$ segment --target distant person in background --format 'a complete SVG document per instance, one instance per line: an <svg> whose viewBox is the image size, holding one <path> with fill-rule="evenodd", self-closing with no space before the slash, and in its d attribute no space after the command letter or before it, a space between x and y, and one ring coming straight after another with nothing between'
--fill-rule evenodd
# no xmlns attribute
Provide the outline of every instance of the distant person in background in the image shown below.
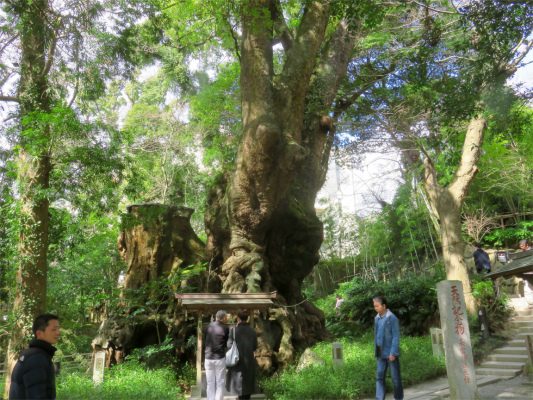
<svg viewBox="0 0 533 400"><path fill-rule="evenodd" d="M229 327L226 324L227 318L227 314L225 310L219 310L216 314L216 321L208 325L205 332L205 363L207 390L207 400L223 400L225 390L226 362L225 358L226 354L226 344L228 340Z"/></svg>
<svg viewBox="0 0 533 400"><path fill-rule="evenodd" d="M490 259L487 253L482 249L482 245L479 243L475 243L476 251L474 251L473 256L476 268L478 274L482 273L484 270L488 273L491 272L491 264Z"/></svg>
<svg viewBox="0 0 533 400"><path fill-rule="evenodd" d="M226 387L228 392L232 395L237 395L239 399L250 399L255 389L255 360L254 353L258 346L257 335L255 329L251 327L248 323L249 316L246 310L240 310L237 314L237 325L229 335L228 348L232 347L234 337L236 342L239 353L239 362L233 367L228 367Z"/></svg>
<svg viewBox="0 0 533 400"><path fill-rule="evenodd" d="M21 353L12 373L9 395L9 400L42 399L52 400L56 399L56 394L55 373L52 359L56 350L57 350L53 345L57 343L60 334L59 321L57 315L46 313L40 315L35 318L32 329L35 337L29 344L29 348L25 350Z"/></svg>
<svg viewBox="0 0 533 400"><path fill-rule="evenodd" d="M336 298L336 302L335 309L337 313L338 316L342 315L341 314L341 308L344 301L339 294L338 296L337 294Z"/></svg>
<svg viewBox="0 0 533 400"><path fill-rule="evenodd" d="M519 246L522 251L528 251L532 250L532 248L529 244L527 240L524 239L519 242Z"/></svg>

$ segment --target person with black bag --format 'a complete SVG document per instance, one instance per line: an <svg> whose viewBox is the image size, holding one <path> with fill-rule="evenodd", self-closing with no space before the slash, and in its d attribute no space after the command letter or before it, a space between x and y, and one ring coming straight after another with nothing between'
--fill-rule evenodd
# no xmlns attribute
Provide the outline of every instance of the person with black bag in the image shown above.
<svg viewBox="0 0 533 400"><path fill-rule="evenodd" d="M52 361L53 355L57 349L53 346L58 340L60 334L59 319L55 314L44 313L36 317L33 324L33 332L35 337L29 344L29 348L25 350L21 353L12 373L9 394L9 400L42 399L52 400L56 399L55 371Z"/></svg>
<svg viewBox="0 0 533 400"><path fill-rule="evenodd" d="M226 389L232 395L237 395L239 399L250 399L255 389L255 361L254 353L258 346L257 335L256 331L248 323L249 316L246 310L240 310L237 314L237 325L229 335L228 345L231 349L234 340L236 341L239 354L239 360L235 366L228 368L226 379Z"/></svg>

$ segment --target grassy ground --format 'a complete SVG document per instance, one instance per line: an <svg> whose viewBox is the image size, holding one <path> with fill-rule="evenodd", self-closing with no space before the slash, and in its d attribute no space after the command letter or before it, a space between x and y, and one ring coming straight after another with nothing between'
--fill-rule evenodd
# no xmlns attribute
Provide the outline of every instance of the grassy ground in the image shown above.
<svg viewBox="0 0 533 400"><path fill-rule="evenodd" d="M184 391L178 384L175 373L169 367L155 370L147 370L139 363L135 361L129 361L105 371L104 382L100 385L93 385L92 376L81 373L60 374L57 379L57 400L157 400L173 400L184 399Z"/></svg>
<svg viewBox="0 0 533 400"><path fill-rule="evenodd" d="M313 399L330 400L349 400L362 398L375 393L376 371L376 362L374 354L373 336L367 335L356 341L341 339L344 351L344 367L333 370L331 351L331 343L320 343L311 349L326 360L326 366L310 367L297 373L293 367L284 372L263 381L263 386L269 399L280 400L309 400ZM403 384L407 386L440 376L445 373L445 364L443 358L438 359L433 356L430 338L426 337L401 337L401 370ZM387 384L392 391L392 383L387 378Z"/></svg>

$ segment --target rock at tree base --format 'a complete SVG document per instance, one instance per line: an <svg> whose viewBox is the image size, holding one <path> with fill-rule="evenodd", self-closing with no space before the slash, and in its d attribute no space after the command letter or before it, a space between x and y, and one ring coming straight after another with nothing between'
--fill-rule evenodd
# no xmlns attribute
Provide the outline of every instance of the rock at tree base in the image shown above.
<svg viewBox="0 0 533 400"><path fill-rule="evenodd" d="M298 361L297 371L300 371L310 366L324 366L326 365L326 361L321 357L317 354L308 348L304 352L300 358L299 363Z"/></svg>

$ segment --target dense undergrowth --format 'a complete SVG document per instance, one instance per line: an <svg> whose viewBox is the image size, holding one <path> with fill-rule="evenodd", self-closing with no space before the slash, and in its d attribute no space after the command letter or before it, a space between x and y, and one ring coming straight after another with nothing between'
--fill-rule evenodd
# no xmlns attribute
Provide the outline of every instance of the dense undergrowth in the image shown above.
<svg viewBox="0 0 533 400"><path fill-rule="evenodd" d="M373 395L375 391L376 373L376 361L374 353L373 335L367 334L356 341L344 338L339 340L343 344L344 358L344 366L333 369L330 343L320 343L311 349L327 361L325 366L311 366L297 373L294 366L276 376L263 381L263 386L268 399L283 400L291 400L314 399L327 400L331 399L340 400L356 399ZM442 375L445 371L444 359L433 356L430 338L426 337L403 337L400 343L402 380L406 386L421 382ZM387 383L388 389L392 390L392 384L388 378Z"/></svg>
<svg viewBox="0 0 533 400"><path fill-rule="evenodd" d="M188 383L191 378L190 371L183 371L178 377L171 367L155 369L147 369L144 364L133 359L105 371L104 382L100 385L93 385L92 374L85 374L80 372L72 373L62 373L57 378L57 400L84 400L88 399L97 400L166 400L171 399L175 400L184 399Z"/></svg>

